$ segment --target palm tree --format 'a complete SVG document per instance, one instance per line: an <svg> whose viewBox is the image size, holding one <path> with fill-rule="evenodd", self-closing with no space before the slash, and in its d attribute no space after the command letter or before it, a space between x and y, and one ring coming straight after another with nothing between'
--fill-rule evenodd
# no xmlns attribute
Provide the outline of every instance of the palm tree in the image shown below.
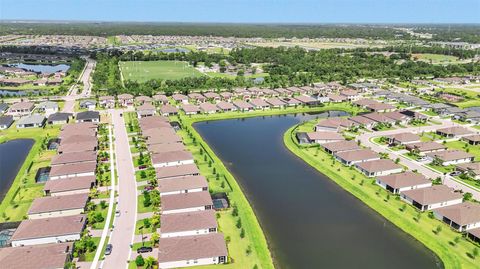
<svg viewBox="0 0 480 269"><path fill-rule="evenodd" d="M145 263L144 268L147 269L152 269L156 263L157 262L155 258L151 256L150 256L145 259Z"/></svg>

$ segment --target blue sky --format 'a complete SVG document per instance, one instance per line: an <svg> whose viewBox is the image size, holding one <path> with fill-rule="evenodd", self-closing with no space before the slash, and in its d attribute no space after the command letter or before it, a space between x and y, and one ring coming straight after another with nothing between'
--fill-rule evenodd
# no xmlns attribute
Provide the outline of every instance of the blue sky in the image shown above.
<svg viewBox="0 0 480 269"><path fill-rule="evenodd" d="M234 22L324 23L472 23L480 23L480 0L289 0L170 0L0 0L0 19L5 20L76 20L99 21L146 21L169 22Z"/></svg>

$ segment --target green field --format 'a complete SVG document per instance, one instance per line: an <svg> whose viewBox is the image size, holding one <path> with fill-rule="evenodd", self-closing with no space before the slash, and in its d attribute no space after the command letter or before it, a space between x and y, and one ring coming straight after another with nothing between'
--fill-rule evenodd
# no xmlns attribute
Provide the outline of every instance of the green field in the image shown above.
<svg viewBox="0 0 480 269"><path fill-rule="evenodd" d="M419 61L422 61L427 62L433 64L451 64L460 63L458 57L454 56L445 55L437 54L430 54L427 53L423 54L412 54L412 59Z"/></svg>
<svg viewBox="0 0 480 269"><path fill-rule="evenodd" d="M194 68L190 66L187 62L177 61L129 61L127 62L120 62L119 64L121 72L124 80L134 80L140 82L144 82L152 79L173 80L179 79L187 77L199 77L204 75Z"/></svg>

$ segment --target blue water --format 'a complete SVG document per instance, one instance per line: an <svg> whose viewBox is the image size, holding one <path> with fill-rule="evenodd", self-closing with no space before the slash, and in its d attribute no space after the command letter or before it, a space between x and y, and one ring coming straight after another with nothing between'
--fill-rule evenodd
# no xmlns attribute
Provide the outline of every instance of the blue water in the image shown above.
<svg viewBox="0 0 480 269"><path fill-rule="evenodd" d="M8 66L21 68L27 70L35 72L46 73L54 73L60 71L67 71L70 67L69 65L65 64L50 65L40 64L30 64L20 63L16 63L14 64L9 64Z"/></svg>

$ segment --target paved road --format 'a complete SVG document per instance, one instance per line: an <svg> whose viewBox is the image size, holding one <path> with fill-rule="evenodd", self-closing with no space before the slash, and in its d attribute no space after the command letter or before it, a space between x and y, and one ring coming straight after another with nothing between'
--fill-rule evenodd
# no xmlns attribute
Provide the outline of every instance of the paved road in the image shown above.
<svg viewBox="0 0 480 269"><path fill-rule="evenodd" d="M367 133L362 134L357 137L357 140L360 140L362 144L370 148L374 151L379 152L388 153L390 159L394 160L399 158L401 164L407 167L411 170L415 170L429 178L434 179L439 177L443 180L443 184L458 190L472 193L475 199L480 199L480 190L476 189L476 188L464 185L456 181L453 177L431 170L421 163L402 156L400 152L396 152L389 149L385 146L382 146L372 142L371 138L382 136L386 136L406 132L410 132L417 133L433 131L437 129L459 125L449 120L444 120L436 119L441 122L441 125L435 125L419 127L414 127L397 129L377 132Z"/></svg>
<svg viewBox="0 0 480 269"><path fill-rule="evenodd" d="M67 95L63 98L65 102L62 112L70 113L74 113L74 109L76 100L80 98L90 96L91 92L91 88L90 77L96 65L96 61L90 58L86 58L86 64L84 69L78 80L79 82L81 81L84 85L82 93L80 94L77 93L78 83L74 84L70 89Z"/></svg>
<svg viewBox="0 0 480 269"><path fill-rule="evenodd" d="M115 147L116 163L118 179L118 203L117 208L121 213L120 217L116 217L114 230L111 235L110 242L113 246L112 254L106 257L102 268L112 269L125 268L129 265L127 262L130 256L130 245L133 239L136 219L137 199L137 189L134 173L134 169L129 146L127 133L123 118L119 116L122 111L118 110L110 110L113 126L115 141L114 140Z"/></svg>

